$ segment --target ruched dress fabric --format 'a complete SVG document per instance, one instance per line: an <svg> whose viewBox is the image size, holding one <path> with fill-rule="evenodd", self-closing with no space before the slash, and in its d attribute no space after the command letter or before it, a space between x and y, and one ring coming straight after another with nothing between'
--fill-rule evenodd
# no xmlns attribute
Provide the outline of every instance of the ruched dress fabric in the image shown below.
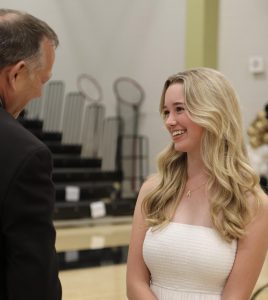
<svg viewBox="0 0 268 300"><path fill-rule="evenodd" d="M143 254L144 260L151 274L151 289L159 300L220 300L225 283L231 271L235 259L237 247L237 241L233 240L230 244L222 239L215 229L207 227L171 222L162 229L153 230L150 228L147 230L143 246Z"/></svg>

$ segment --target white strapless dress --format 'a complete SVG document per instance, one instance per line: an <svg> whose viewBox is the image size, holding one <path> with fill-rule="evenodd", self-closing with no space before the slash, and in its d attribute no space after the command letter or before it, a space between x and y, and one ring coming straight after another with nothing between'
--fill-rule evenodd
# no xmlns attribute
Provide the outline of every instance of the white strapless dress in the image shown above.
<svg viewBox="0 0 268 300"><path fill-rule="evenodd" d="M172 222L162 229L152 231L151 228L147 230L143 246L143 254L144 260L151 274L151 288L158 300L220 300L223 288L232 268L235 259L237 246L237 242L235 239L230 243L225 242L213 228Z"/></svg>

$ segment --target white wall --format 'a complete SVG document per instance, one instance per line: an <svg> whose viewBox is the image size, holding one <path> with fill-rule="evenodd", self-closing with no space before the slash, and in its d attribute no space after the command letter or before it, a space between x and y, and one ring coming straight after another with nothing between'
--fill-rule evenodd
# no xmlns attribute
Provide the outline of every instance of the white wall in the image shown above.
<svg viewBox="0 0 268 300"><path fill-rule="evenodd" d="M220 16L219 39L219 68L231 81L239 94L242 107L242 111L244 119L245 132L248 127L255 117L257 112L263 109L265 104L268 103L268 76L267 72L268 64L268 36L267 32L268 26L268 0L220 0ZM248 62L250 57L255 55L263 57L265 64L265 73L257 76L250 73L248 67Z"/></svg>
<svg viewBox="0 0 268 300"><path fill-rule="evenodd" d="M79 74L85 72L96 77L103 89L104 101L107 111L107 115L115 115L115 99L112 88L114 80L120 76L128 76L137 80L145 88L146 98L142 108L141 133L148 136L150 141L150 171L155 171L155 156L170 141L164 129L158 113L158 106L161 90L165 79L170 75L183 69L184 64L185 0L137 0L133 1L127 0L44 0L1 0L1 7L20 9L33 14L49 23L59 35L60 45L58 50L52 79L64 80L66 84L66 91L76 90L76 79Z"/></svg>

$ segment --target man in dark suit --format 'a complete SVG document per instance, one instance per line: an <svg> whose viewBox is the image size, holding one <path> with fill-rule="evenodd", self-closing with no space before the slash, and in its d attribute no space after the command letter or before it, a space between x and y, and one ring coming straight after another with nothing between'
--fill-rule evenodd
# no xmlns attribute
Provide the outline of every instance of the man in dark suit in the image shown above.
<svg viewBox="0 0 268 300"><path fill-rule="evenodd" d="M0 300L56 300L61 299L61 286L58 277L58 271L55 247L55 231L52 221L55 194L52 179L52 161L51 154L46 146L20 125L16 118L28 102L32 99L40 96L43 84L50 78L55 55L55 49L58 44L58 38L54 31L44 22L26 13L13 10L0 9L0 163Z"/></svg>

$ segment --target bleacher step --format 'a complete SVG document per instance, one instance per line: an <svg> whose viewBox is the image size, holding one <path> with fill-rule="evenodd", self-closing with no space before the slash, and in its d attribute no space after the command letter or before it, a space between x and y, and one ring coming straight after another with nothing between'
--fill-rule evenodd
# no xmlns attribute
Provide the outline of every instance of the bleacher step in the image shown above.
<svg viewBox="0 0 268 300"><path fill-rule="evenodd" d="M109 181L113 182L120 181L122 178L122 173L119 171L102 171L98 169L83 169L85 168L73 169L62 168L60 169L55 169L53 173L53 179L55 183L63 182L64 183L82 181L93 181L91 182L100 181Z"/></svg>
<svg viewBox="0 0 268 300"><path fill-rule="evenodd" d="M56 168L72 168L70 167L77 168L81 167L100 168L101 166L101 159L89 158L84 158L71 156L67 157L61 156L53 156L54 166Z"/></svg>
<svg viewBox="0 0 268 300"><path fill-rule="evenodd" d="M45 142L45 143L51 151L52 153L59 154L80 154L82 146L77 144L63 144L56 142Z"/></svg>
<svg viewBox="0 0 268 300"><path fill-rule="evenodd" d="M43 141L44 143L49 142L60 142L62 138L62 134L59 132L49 132L43 131L39 129L29 129L29 131L33 134L39 139Z"/></svg>
<svg viewBox="0 0 268 300"><path fill-rule="evenodd" d="M25 128L30 129L42 129L43 125L43 121L35 119L26 119L18 118L18 120Z"/></svg>
<svg viewBox="0 0 268 300"><path fill-rule="evenodd" d="M117 187L110 183L104 183L96 182L94 183L75 183L71 185L62 184L60 185L55 185L56 191L56 202L68 202L68 189L67 191L68 186L77 187L79 190L79 200L77 201L90 201L90 199L111 198L112 194L116 195L117 191Z"/></svg>
<svg viewBox="0 0 268 300"><path fill-rule="evenodd" d="M55 208L54 217L55 220L78 219L83 218L92 218L91 210L90 207L90 203L94 201L93 199L87 202L86 201L74 203L64 203L60 202L55 204ZM114 201L110 203L105 203L106 216L132 216L134 211L135 204L134 201L130 201L118 200L119 201ZM97 201L99 200L94 200Z"/></svg>

